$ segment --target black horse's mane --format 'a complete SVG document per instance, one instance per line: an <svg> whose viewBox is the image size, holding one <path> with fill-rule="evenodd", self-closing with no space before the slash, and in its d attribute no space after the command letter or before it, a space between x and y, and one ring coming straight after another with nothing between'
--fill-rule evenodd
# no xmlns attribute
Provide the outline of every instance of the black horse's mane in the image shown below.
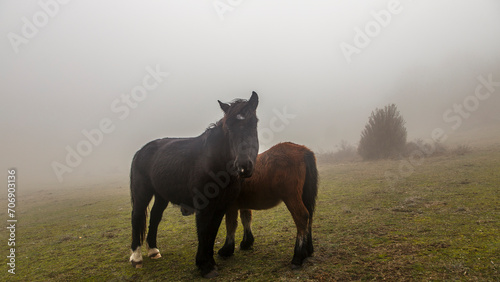
<svg viewBox="0 0 500 282"><path fill-rule="evenodd" d="M205 145L210 142L212 135L213 137L216 133L217 129L220 129L222 126L222 119L214 123L210 124L207 128L204 133L201 134L201 137Z"/></svg>

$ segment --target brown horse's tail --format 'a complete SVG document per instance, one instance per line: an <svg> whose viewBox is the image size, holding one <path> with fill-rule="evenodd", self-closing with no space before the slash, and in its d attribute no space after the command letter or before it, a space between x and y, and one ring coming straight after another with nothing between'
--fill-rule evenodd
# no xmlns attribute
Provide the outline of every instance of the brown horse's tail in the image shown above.
<svg viewBox="0 0 500 282"><path fill-rule="evenodd" d="M302 200L308 211L310 220L311 222L314 211L316 202L316 200L318 189L318 173L316 164L316 160L315 156L313 152L309 150L307 150L304 155L304 159L306 166L306 177L303 188Z"/></svg>

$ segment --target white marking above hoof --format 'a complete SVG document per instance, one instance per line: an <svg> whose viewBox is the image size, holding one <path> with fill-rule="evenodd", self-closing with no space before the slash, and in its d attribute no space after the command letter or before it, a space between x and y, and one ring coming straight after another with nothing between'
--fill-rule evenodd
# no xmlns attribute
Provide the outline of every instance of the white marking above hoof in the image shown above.
<svg viewBox="0 0 500 282"><path fill-rule="evenodd" d="M141 249L139 246L134 252L133 250L129 260L134 268L141 268L142 266L142 262L143 262Z"/></svg>
<svg viewBox="0 0 500 282"><path fill-rule="evenodd" d="M151 249L149 249L148 252L148 257L150 257L152 259L157 259L161 258L161 255L159 249L155 248Z"/></svg>

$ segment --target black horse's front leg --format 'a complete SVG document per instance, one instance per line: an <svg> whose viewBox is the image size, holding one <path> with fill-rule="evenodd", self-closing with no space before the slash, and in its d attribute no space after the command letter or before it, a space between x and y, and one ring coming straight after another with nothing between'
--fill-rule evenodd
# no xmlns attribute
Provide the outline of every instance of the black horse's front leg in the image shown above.
<svg viewBox="0 0 500 282"><path fill-rule="evenodd" d="M218 275L214 258L214 245L217 233L224 215L224 211L219 211L207 212L201 211L196 214L196 220L198 237L199 243L196 258L196 264L201 271L202 276L206 278L212 278L218 276Z"/></svg>

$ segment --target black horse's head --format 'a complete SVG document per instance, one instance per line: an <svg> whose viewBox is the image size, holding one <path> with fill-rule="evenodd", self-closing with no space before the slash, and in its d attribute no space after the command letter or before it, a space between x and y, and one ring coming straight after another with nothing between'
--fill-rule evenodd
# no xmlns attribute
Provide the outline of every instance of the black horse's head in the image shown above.
<svg viewBox="0 0 500 282"><path fill-rule="evenodd" d="M223 129L229 141L230 153L233 161L229 166L230 172L245 178L252 176L254 170L254 166L259 148L257 129L257 125L258 119L256 115L256 109L258 105L258 97L257 93L253 92L251 97L248 101L244 100L236 100L229 104L218 101L225 114L222 120Z"/></svg>

